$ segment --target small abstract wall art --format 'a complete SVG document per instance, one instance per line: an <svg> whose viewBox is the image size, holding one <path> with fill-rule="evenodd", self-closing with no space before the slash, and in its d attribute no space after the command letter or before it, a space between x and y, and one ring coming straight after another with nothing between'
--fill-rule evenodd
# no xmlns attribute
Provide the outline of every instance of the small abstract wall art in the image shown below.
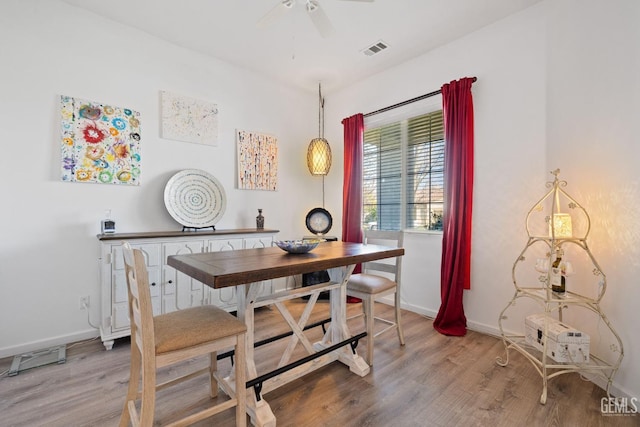
<svg viewBox="0 0 640 427"><path fill-rule="evenodd" d="M277 191L278 156L277 139L273 136L252 132L237 130L237 137L238 167L238 189L262 190Z"/></svg>
<svg viewBox="0 0 640 427"><path fill-rule="evenodd" d="M166 91L161 91L161 122L162 138L207 145L217 146L218 134L218 108L216 104L171 93Z"/></svg>
<svg viewBox="0 0 640 427"><path fill-rule="evenodd" d="M140 113L130 109L107 105L62 95L61 100L61 136L62 180L68 182L81 182L132 185L139 185L141 169L140 143L141 139L140 120Z"/></svg>

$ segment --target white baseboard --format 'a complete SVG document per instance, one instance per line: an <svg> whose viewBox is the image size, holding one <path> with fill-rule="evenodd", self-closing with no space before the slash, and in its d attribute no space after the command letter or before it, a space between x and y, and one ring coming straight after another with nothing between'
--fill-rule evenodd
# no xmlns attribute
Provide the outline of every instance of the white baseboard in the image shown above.
<svg viewBox="0 0 640 427"><path fill-rule="evenodd" d="M95 338L100 335L98 330L94 329L87 329L89 330L81 331L76 333L54 337L36 341L25 343L15 346L0 348L0 358L10 357L53 347L85 340Z"/></svg>

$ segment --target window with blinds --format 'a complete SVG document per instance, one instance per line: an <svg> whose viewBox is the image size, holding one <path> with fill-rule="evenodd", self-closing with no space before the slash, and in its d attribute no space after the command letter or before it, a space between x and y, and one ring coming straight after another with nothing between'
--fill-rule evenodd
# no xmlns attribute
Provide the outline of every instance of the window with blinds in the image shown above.
<svg viewBox="0 0 640 427"><path fill-rule="evenodd" d="M378 126L366 127L364 134L363 183L363 225L365 229L374 228L385 230L414 229L433 230L442 230L442 220L444 189L444 126L442 109L425 114Z"/></svg>

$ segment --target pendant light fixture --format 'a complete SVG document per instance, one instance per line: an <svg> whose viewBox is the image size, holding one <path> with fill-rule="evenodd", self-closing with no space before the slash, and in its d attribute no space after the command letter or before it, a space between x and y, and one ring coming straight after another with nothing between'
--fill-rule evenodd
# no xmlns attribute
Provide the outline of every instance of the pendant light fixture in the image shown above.
<svg viewBox="0 0 640 427"><path fill-rule="evenodd" d="M311 174L324 176L327 175L330 169L332 161L331 150L328 142L324 137L324 100L321 91L321 85L319 82L319 106L318 119L319 137L312 139L308 147L307 156L307 165Z"/></svg>
<svg viewBox="0 0 640 427"><path fill-rule="evenodd" d="M306 219L306 225L308 230L317 236L321 236L327 240L337 240L332 237L330 238L325 236L332 226L332 218L330 213L324 208L325 202L325 193L324 178L328 173L330 169L332 161L331 150L328 142L324 137L324 101L321 90L321 85L319 82L319 106L318 119L319 137L312 139L308 146L307 157L307 165L311 174L322 176L322 207L317 207L308 212Z"/></svg>

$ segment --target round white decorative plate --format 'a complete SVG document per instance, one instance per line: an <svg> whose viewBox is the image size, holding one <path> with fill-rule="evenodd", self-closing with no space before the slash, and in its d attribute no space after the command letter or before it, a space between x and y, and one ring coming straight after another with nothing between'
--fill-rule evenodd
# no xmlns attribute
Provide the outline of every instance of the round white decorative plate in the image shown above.
<svg viewBox="0 0 640 427"><path fill-rule="evenodd" d="M196 169L186 169L177 173L170 178L165 187L164 196L165 205L170 215L179 223L186 227L197 228L213 227L223 214L226 208L226 195L224 189L217 179L207 172Z"/></svg>

